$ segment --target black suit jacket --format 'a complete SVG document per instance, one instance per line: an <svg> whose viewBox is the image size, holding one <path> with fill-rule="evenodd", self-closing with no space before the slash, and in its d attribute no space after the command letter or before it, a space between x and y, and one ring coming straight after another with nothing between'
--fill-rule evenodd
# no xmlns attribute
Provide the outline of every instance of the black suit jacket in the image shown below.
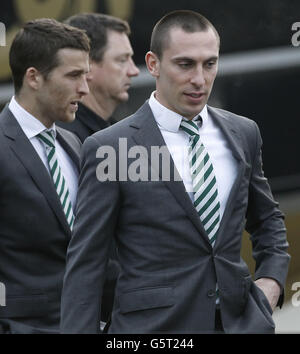
<svg viewBox="0 0 300 354"><path fill-rule="evenodd" d="M60 316L60 300L65 263L66 250L71 234L61 204L50 175L32 145L7 106L0 115L0 161L1 165L0 180L0 281L6 285L6 307L0 307L0 332L19 333L39 333L58 332ZM58 127L56 137L79 169L79 153L81 145L78 139L73 134Z"/></svg>
<svg viewBox="0 0 300 354"><path fill-rule="evenodd" d="M110 126L114 122L113 118L107 121L102 118L95 113L86 106L79 102L78 110L76 114L76 119L70 123L58 122L57 125L76 134L82 143L84 142L86 138L100 130L104 129Z"/></svg>

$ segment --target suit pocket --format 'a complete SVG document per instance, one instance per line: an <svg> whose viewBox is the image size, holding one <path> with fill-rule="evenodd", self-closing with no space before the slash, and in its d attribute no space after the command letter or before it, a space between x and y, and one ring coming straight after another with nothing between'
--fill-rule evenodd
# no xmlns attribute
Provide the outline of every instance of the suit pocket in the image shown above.
<svg viewBox="0 0 300 354"><path fill-rule="evenodd" d="M273 329L275 328L275 324L272 315L272 310L268 300L264 293L253 281L252 286L250 292L250 297L249 301L252 305L251 313L256 322L257 333L261 332L259 328L266 328L266 326Z"/></svg>
<svg viewBox="0 0 300 354"><path fill-rule="evenodd" d="M34 294L32 295L16 297L10 298L12 297L7 297L7 301L6 306L0 309L0 318L4 318L9 317L7 318L30 317L40 317L45 316L48 312L48 301L46 295L40 295Z"/></svg>
<svg viewBox="0 0 300 354"><path fill-rule="evenodd" d="M0 318L16 318L31 317L33 318L38 317L42 317L49 314L51 311L51 303L59 304L60 300L60 292L44 292L43 290L35 289L37 290L23 289L24 290L13 291L7 293L6 302L6 307L0 307Z"/></svg>
<svg viewBox="0 0 300 354"><path fill-rule="evenodd" d="M266 313L267 317L269 313L271 316L273 312L270 304L266 296L262 290L253 282L253 286L255 289L254 293L256 292L257 294L256 299L261 302L262 305L264 305L261 309L265 314L267 309L268 313L267 315Z"/></svg>
<svg viewBox="0 0 300 354"><path fill-rule="evenodd" d="M174 293L174 289L171 287L153 287L149 288L145 288L137 289L124 293L119 296L120 312L123 314L136 311L158 308L169 307L175 305Z"/></svg>

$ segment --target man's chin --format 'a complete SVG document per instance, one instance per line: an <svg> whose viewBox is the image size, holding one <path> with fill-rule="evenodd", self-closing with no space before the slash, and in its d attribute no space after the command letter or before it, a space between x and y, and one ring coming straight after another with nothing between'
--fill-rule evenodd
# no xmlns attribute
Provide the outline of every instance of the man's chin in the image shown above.
<svg viewBox="0 0 300 354"><path fill-rule="evenodd" d="M63 122L64 123L71 123L75 120L76 116L76 115L77 114L73 113L71 114L70 114L60 118L59 121Z"/></svg>
<svg viewBox="0 0 300 354"><path fill-rule="evenodd" d="M128 92L123 92L125 93L120 94L118 98L119 103L123 103L128 101L129 100L129 96Z"/></svg>
<svg viewBox="0 0 300 354"><path fill-rule="evenodd" d="M203 109L205 105L202 104L194 107L193 108L193 109L188 111L189 118L190 116L191 118L191 119L198 115Z"/></svg>

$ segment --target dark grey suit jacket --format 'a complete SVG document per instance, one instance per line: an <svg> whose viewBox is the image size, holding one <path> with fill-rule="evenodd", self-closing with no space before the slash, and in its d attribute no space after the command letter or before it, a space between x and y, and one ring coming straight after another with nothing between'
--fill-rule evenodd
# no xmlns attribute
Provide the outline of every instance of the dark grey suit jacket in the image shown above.
<svg viewBox="0 0 300 354"><path fill-rule="evenodd" d="M0 162L1 166L0 179L0 281L6 285L6 307L0 307L0 332L11 333L54 333L59 331L60 311L60 301L67 246L71 237L71 233L51 177L40 158L9 109L5 108L0 116ZM81 146L79 139L69 132L57 127L57 138L79 169L79 153Z"/></svg>
<svg viewBox="0 0 300 354"><path fill-rule="evenodd" d="M76 114L76 119L70 123L58 122L57 125L63 128L72 132L79 138L82 143L86 140L86 138L99 131L108 127L116 121L112 117L108 122L102 118L82 103L78 103L79 108ZM104 287L102 301L102 311L101 320L104 322L108 322L111 316L113 305L116 281L119 273L120 273L120 267L118 262L116 258L116 254L114 244L112 244L112 248L108 266L106 274L106 281Z"/></svg>
<svg viewBox="0 0 300 354"><path fill-rule="evenodd" d="M238 166L238 173L230 194L214 248L212 248L198 215L181 181L175 181L174 164L171 158L171 181L141 181L119 180L107 182L98 182L96 175L97 168L107 157L95 158L99 146L111 146L117 153L117 177L119 172L119 163L123 163L124 149L119 151L119 138L127 138L128 149L136 145L143 146L151 157L151 146L163 147L165 143L147 102L134 115L87 139L83 147L82 168L79 187L77 216L73 236L68 249L67 264L62 300L62 331L68 333L99 333L100 302L109 246L112 238L116 239L120 264L122 269L117 285L112 319L109 333L200 333L213 332L216 306L216 281L219 287L220 307L225 333L274 333L274 327L270 306L264 294L254 283L247 266L240 256L242 234L245 226L251 235L256 266L255 278L268 277L276 279L283 288L287 274L289 259L283 215L278 209L262 171L261 148L261 139L257 125L253 121L226 111L209 107L209 113L224 135Z"/></svg>

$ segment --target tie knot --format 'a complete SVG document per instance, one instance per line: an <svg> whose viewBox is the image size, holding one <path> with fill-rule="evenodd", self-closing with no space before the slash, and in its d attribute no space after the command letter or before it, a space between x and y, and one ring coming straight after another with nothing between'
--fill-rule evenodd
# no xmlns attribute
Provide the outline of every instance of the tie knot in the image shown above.
<svg viewBox="0 0 300 354"><path fill-rule="evenodd" d="M45 145L52 148L55 148L55 133L52 129L50 130L45 130L38 134L38 137L44 144Z"/></svg>
<svg viewBox="0 0 300 354"><path fill-rule="evenodd" d="M181 128L191 136L199 136L199 132L197 124L193 121L182 120L180 126Z"/></svg>

